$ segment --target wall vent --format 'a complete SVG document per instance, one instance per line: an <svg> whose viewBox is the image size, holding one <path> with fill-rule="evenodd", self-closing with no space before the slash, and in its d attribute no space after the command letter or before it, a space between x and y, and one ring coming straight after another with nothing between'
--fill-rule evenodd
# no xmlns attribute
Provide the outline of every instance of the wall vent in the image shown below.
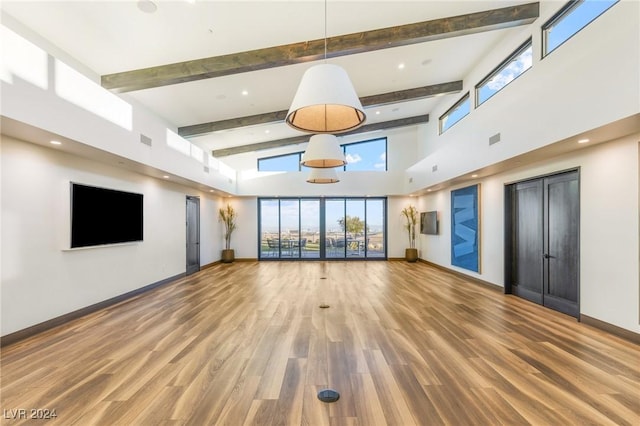
<svg viewBox="0 0 640 426"><path fill-rule="evenodd" d="M409 177L409 183L413 183L413 177Z"/></svg>
<svg viewBox="0 0 640 426"><path fill-rule="evenodd" d="M208 166L204 166L204 171L205 173L209 173L210 171L209 167Z"/></svg>
<svg viewBox="0 0 640 426"><path fill-rule="evenodd" d="M432 168L432 172L437 172L438 168L438 167L437 165L433 165Z"/></svg>
<svg viewBox="0 0 640 426"><path fill-rule="evenodd" d="M500 133L497 133L489 138L489 145L492 145L499 142L501 139L501 137Z"/></svg>
<svg viewBox="0 0 640 426"><path fill-rule="evenodd" d="M152 146L152 139L149 137L142 134L140 134L140 142L148 146Z"/></svg>

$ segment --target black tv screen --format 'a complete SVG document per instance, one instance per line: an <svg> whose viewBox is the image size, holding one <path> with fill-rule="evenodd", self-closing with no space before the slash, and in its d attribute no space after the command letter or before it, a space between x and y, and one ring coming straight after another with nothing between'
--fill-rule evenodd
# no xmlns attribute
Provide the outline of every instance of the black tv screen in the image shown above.
<svg viewBox="0 0 640 426"><path fill-rule="evenodd" d="M421 212L421 233L428 235L438 235L438 228L437 211L431 211L429 212Z"/></svg>
<svg viewBox="0 0 640 426"><path fill-rule="evenodd" d="M143 195L139 194L84 185L71 182L71 248L85 247L139 241L143 241Z"/></svg>

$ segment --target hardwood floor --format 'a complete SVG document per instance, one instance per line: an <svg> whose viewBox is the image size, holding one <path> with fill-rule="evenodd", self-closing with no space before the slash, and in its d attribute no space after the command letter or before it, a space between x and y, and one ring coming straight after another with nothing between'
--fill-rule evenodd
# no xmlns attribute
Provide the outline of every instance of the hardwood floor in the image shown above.
<svg viewBox="0 0 640 426"><path fill-rule="evenodd" d="M640 424L640 346L576 322L575 319L464 280L427 265L385 261L377 262L240 262L216 265L204 271L3 349L1 379L3 424L121 425L254 425L505 425ZM323 403L316 398L317 391L329 386L342 395L336 403ZM30 419L32 409L54 410L57 417L46 422ZM26 419L20 419L19 409L25 409Z"/></svg>

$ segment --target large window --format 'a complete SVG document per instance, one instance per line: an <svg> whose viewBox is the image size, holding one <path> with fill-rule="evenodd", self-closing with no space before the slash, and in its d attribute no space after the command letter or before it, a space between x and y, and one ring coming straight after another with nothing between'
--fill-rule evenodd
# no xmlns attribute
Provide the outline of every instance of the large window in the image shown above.
<svg viewBox="0 0 640 426"><path fill-rule="evenodd" d="M573 0L568 3L556 14L542 26L543 34L543 56L545 56L562 44L620 0Z"/></svg>
<svg viewBox="0 0 640 426"><path fill-rule="evenodd" d="M476 106L480 105L490 98L522 74L532 66L532 43L530 38L497 67L476 86Z"/></svg>
<svg viewBox="0 0 640 426"><path fill-rule="evenodd" d="M259 259L353 259L386 258L386 198L369 198L259 198Z"/></svg>
<svg viewBox="0 0 640 426"><path fill-rule="evenodd" d="M387 171L387 137L341 145L347 161L344 171ZM303 152L297 152L289 154L260 158L258 160L258 171L272 171L285 172L298 171L302 170L300 163Z"/></svg>
<svg viewBox="0 0 640 426"><path fill-rule="evenodd" d="M295 171L300 171L301 169L300 163L301 159L301 153L299 152L289 154L258 159L258 171L276 171L280 172Z"/></svg>
<svg viewBox="0 0 640 426"><path fill-rule="evenodd" d="M372 140L347 144L342 146L347 160L345 171L387 171L387 138L381 138Z"/></svg>
<svg viewBox="0 0 640 426"><path fill-rule="evenodd" d="M470 100L469 93L467 93L439 118L439 130L440 134L444 133L448 129L459 121L464 117L469 114L470 110Z"/></svg>

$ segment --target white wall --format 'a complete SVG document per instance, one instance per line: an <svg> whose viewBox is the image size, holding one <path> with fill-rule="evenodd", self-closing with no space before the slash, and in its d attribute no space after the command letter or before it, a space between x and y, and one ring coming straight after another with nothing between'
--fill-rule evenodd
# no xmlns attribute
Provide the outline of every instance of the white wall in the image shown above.
<svg viewBox="0 0 640 426"><path fill-rule="evenodd" d="M258 242L257 219L257 199L253 197L231 197L221 200L221 206L224 207L227 203L234 207L237 213L237 227L232 235L231 242L231 248L235 250L235 259L255 259L259 256L257 246Z"/></svg>
<svg viewBox="0 0 640 426"><path fill-rule="evenodd" d="M221 226L217 221L218 199L192 189L155 179L47 148L3 136L1 145L2 201L2 262L1 267L2 289L2 336L90 305L185 272L185 199L187 195L199 196L201 200L201 264L207 264L220 259L222 245ZM65 250L69 245L69 181L140 193L144 194L144 242L78 250Z"/></svg>
<svg viewBox="0 0 640 426"><path fill-rule="evenodd" d="M595 128L640 112L640 22L640 1L622 1L614 6L543 59L539 60L541 53L540 26L562 6L563 2L542 2L541 16L534 24L522 28L519 34L505 39L476 66L464 79L463 93L469 91L473 100L474 86L480 81L498 64L531 36L534 50L532 67L452 127L439 136L437 119L430 120L422 137L419 151L427 156L408 169L408 177L413 177L413 183L407 186L407 191L414 191L440 183ZM437 117L444 113L461 95L446 96L431 115ZM501 133L501 142L489 146L489 137L497 133ZM438 165L438 172L432 172L432 165Z"/></svg>
<svg viewBox="0 0 640 426"><path fill-rule="evenodd" d="M3 21L0 30L8 46L17 48L3 50L0 78L2 97L2 116L44 130L71 141L110 153L159 171L158 176L167 173L188 179L201 185L231 193L236 192L235 173L225 174L218 170L205 171L203 158L197 159L179 152L169 146L167 141L177 139L189 145L187 141L176 134L177 129L126 97L113 94L94 81L95 76L87 76L70 67L67 63L77 64L72 58L57 58L48 53L52 46L44 48L26 40L35 36L25 29L23 35L5 26ZM151 147L140 142L141 134L151 139ZM43 43L38 37L34 42Z"/></svg>
<svg viewBox="0 0 640 426"><path fill-rule="evenodd" d="M565 155L487 178L481 181L469 181L465 186L479 182L481 186L481 273L477 274L451 265L450 258L450 188L420 198L419 204L422 211L437 209L440 221L440 233L436 236L420 235L421 258L504 287L504 185L509 183L568 169L580 167L581 226L580 231L580 313L632 331L640 332L639 318L640 294L638 198L639 188L638 144L640 140L640 133L625 138L583 149L569 155Z"/></svg>

